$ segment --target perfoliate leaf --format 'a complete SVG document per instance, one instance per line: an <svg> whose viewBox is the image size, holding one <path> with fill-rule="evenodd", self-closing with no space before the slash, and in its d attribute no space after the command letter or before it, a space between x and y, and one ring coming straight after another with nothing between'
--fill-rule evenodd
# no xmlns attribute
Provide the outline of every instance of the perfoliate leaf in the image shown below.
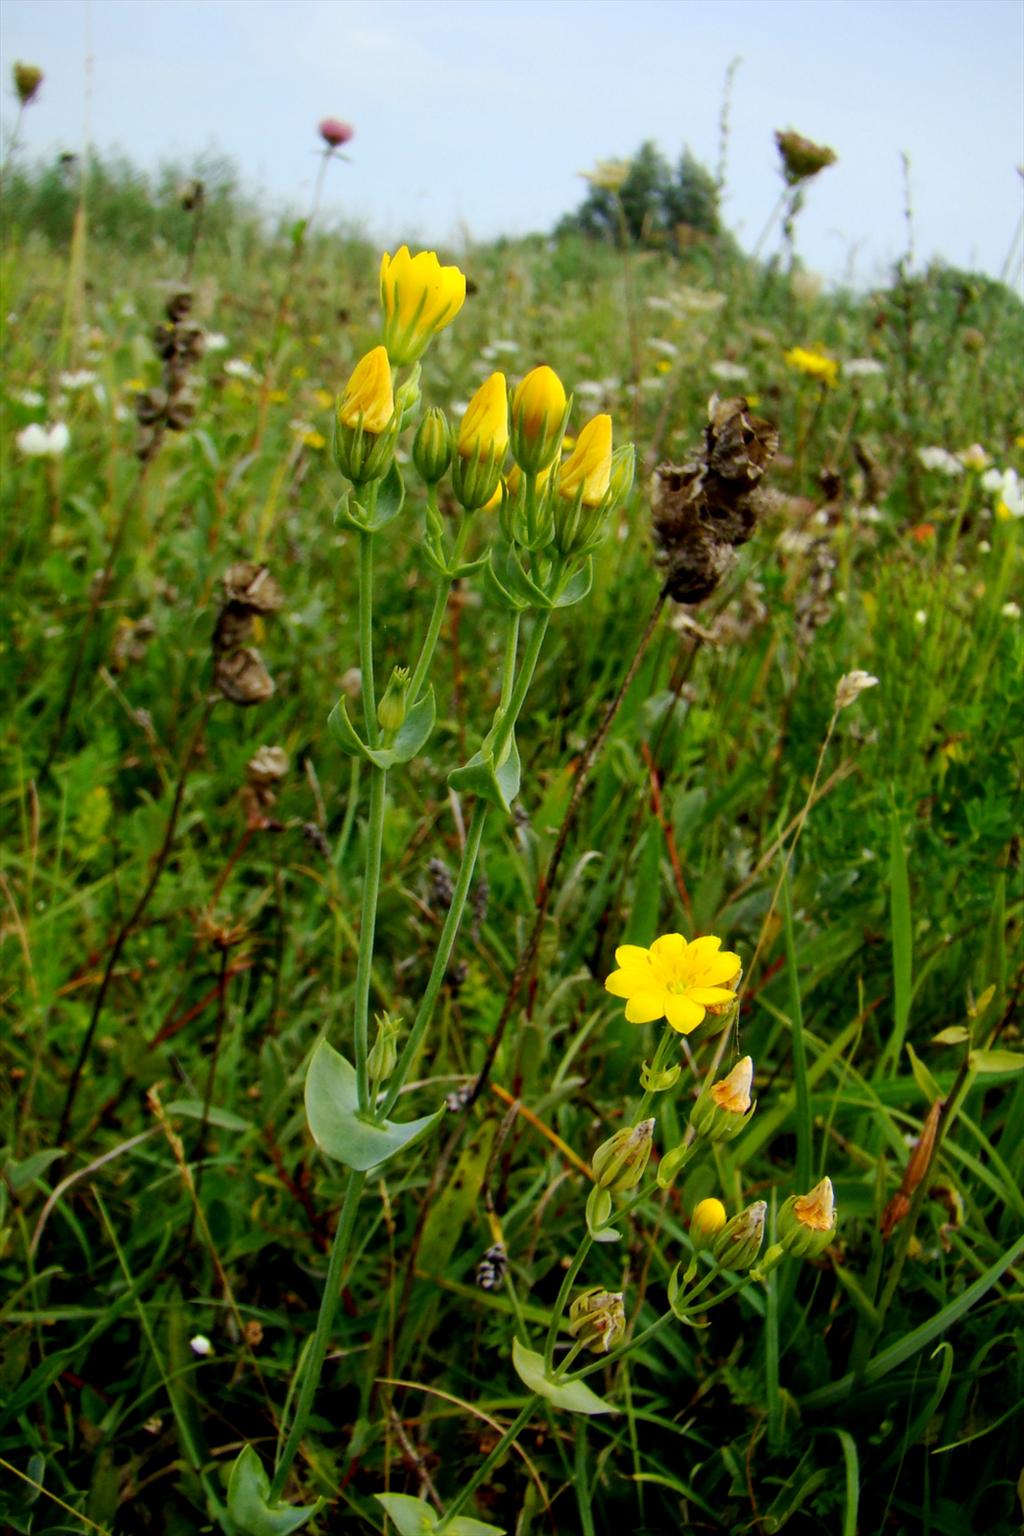
<svg viewBox="0 0 1024 1536"><path fill-rule="evenodd" d="M320 1498L312 1505L295 1508L279 1502L269 1503L270 1482L258 1456L251 1446L246 1446L235 1461L229 1479L227 1500L229 1514L241 1536L284 1536L298 1529L323 1506L324 1501Z"/></svg>
<svg viewBox="0 0 1024 1536"><path fill-rule="evenodd" d="M383 1507L400 1536L432 1536L440 1521L440 1517L424 1501L409 1495L387 1493L373 1495ZM445 1526L445 1531L453 1536L505 1536L505 1529L469 1517L457 1516Z"/></svg>
<svg viewBox="0 0 1024 1536"><path fill-rule="evenodd" d="M335 739L347 755L364 758L382 770L391 767L397 759L393 749L371 749L360 737L349 717L345 700L340 698L328 717L328 727Z"/></svg>
<svg viewBox="0 0 1024 1536"><path fill-rule="evenodd" d="M969 1066L973 1071L984 1074L1007 1073L1017 1073L1024 1069L1024 1053L1001 1049L971 1051L969 1057Z"/></svg>
<svg viewBox="0 0 1024 1536"><path fill-rule="evenodd" d="M392 459L389 469L383 478L379 481L375 508L366 525L371 531L379 531L394 519L401 510L404 500L404 484L397 460Z"/></svg>
<svg viewBox="0 0 1024 1536"><path fill-rule="evenodd" d="M590 592L593 581L593 561L589 557L582 567L570 578L557 597L552 599L551 604L554 608L563 608L574 605L584 599Z"/></svg>
<svg viewBox="0 0 1024 1536"><path fill-rule="evenodd" d="M521 767L517 745L513 733L501 765L496 765L489 750L481 749L465 764L448 774L448 784L459 793L472 793L488 801L508 813L520 787Z"/></svg>
<svg viewBox="0 0 1024 1536"><path fill-rule="evenodd" d="M529 1389L561 1409L586 1415L596 1415L617 1412L583 1382L567 1380L557 1381L545 1374L543 1356L524 1347L517 1338L513 1340L513 1365L520 1378Z"/></svg>
<svg viewBox="0 0 1024 1536"><path fill-rule="evenodd" d="M433 689L432 684L423 696L410 708L402 725L396 733L390 750L396 763L405 763L417 756L429 738L434 726L436 715Z"/></svg>
<svg viewBox="0 0 1024 1536"><path fill-rule="evenodd" d="M366 1171L385 1162L396 1153L409 1146L439 1120L445 1112L443 1105L433 1114L402 1124L385 1119L377 1120L359 1109L356 1072L350 1063L323 1039L315 1050L306 1076L305 1099L307 1119L313 1139L325 1154L358 1171Z"/></svg>

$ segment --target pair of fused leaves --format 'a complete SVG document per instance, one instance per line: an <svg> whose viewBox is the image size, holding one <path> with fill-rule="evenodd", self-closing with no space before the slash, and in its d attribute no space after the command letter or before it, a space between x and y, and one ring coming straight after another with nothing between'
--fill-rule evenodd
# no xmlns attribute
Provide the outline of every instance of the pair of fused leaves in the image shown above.
<svg viewBox="0 0 1024 1536"><path fill-rule="evenodd" d="M521 1381L535 1394L544 1398L557 1408L585 1415L595 1415L618 1412L581 1381L549 1375L545 1369L544 1358L539 1352L531 1351L514 1338L513 1343L513 1365Z"/></svg>
<svg viewBox="0 0 1024 1536"><path fill-rule="evenodd" d="M506 541L500 541L491 548L486 577L491 593L503 606L519 612L530 609L549 610L572 606L587 596L591 588L593 577L593 562L589 559L566 581L557 573L549 586L542 586L526 571L514 546Z"/></svg>
<svg viewBox="0 0 1024 1536"><path fill-rule="evenodd" d="M372 506L366 507L356 499L352 492L346 492L337 504L335 511L335 520L358 532L375 533L380 531L391 523L401 510L404 502L404 485L397 461L392 460L387 472L380 480L372 482L376 489L376 495Z"/></svg>
<svg viewBox="0 0 1024 1536"><path fill-rule="evenodd" d="M382 1506L400 1536L433 1536L444 1517L435 1513L425 1501L409 1495L385 1493L373 1495ZM505 1536L504 1528L483 1522L470 1517L456 1516L446 1523L443 1531L451 1536Z"/></svg>
<svg viewBox="0 0 1024 1536"><path fill-rule="evenodd" d="M328 726L344 752L351 756L361 757L383 770L405 763L417 756L427 742L434 728L436 713L432 684L420 699L410 707L402 724L395 734L390 746L372 749L362 738L351 721L344 699L340 699L328 717Z"/></svg>
<svg viewBox="0 0 1024 1536"><path fill-rule="evenodd" d="M323 1039L315 1050L306 1076L305 1103L308 1124L315 1142L326 1155L359 1172L377 1167L414 1142L439 1120L445 1112L443 1105L432 1114L402 1124L383 1118L377 1118L360 1109L355 1068Z"/></svg>
<svg viewBox="0 0 1024 1536"><path fill-rule="evenodd" d="M323 1506L324 1500L320 1499L310 1506L293 1507L278 1501L271 1501L269 1479L255 1450L247 1445L238 1456L231 1471L227 1495L228 1513L237 1536L285 1536L297 1530Z"/></svg>
<svg viewBox="0 0 1024 1536"><path fill-rule="evenodd" d="M488 741L463 765L451 771L448 776L448 784L459 793L472 793L509 813L519 790L521 779L521 762L513 730L509 735L508 741L499 760L495 758L493 747Z"/></svg>
<svg viewBox="0 0 1024 1536"><path fill-rule="evenodd" d="M597 1242L613 1242L621 1240L622 1233L609 1225L613 1209L613 1203L610 1190L595 1184L591 1190L586 1203L585 1214L588 1230L592 1239Z"/></svg>

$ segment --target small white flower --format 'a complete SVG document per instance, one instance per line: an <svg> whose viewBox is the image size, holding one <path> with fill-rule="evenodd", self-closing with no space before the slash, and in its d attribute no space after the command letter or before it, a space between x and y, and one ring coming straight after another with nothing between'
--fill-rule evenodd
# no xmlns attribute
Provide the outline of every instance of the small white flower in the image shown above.
<svg viewBox="0 0 1024 1536"><path fill-rule="evenodd" d="M29 424L16 435L16 443L21 453L28 457L57 459L65 453L69 445L70 435L68 428L64 423L59 422L46 426L36 423Z"/></svg>
<svg viewBox="0 0 1024 1536"><path fill-rule="evenodd" d="M957 455L964 467L976 471L984 471L991 465L992 461L990 456L979 443L974 443Z"/></svg>
<svg viewBox="0 0 1024 1536"><path fill-rule="evenodd" d="M977 547L979 552L984 555L986 555L991 552L991 543L987 540L980 540Z"/></svg>
<svg viewBox="0 0 1024 1536"><path fill-rule="evenodd" d="M228 339L224 334L216 332L206 332L204 339L205 352L210 353L219 352L227 350L229 344Z"/></svg>
<svg viewBox="0 0 1024 1536"><path fill-rule="evenodd" d="M879 360L867 357L850 359L843 364L843 372L847 378L866 378L883 376L885 372L884 366Z"/></svg>
<svg viewBox="0 0 1024 1536"><path fill-rule="evenodd" d="M85 389L96 383L97 375L93 370L81 369L76 371L63 372L58 375L58 385L65 390L75 392Z"/></svg>
<svg viewBox="0 0 1024 1536"><path fill-rule="evenodd" d="M238 358L233 358L226 361L224 365L224 373L231 377L249 381L256 381L260 376L249 361Z"/></svg>
<svg viewBox="0 0 1024 1536"><path fill-rule="evenodd" d="M1014 620L1019 619L1021 615L1021 608L1017 602L1010 600L1003 604L1000 611L1002 616Z"/></svg>
<svg viewBox="0 0 1024 1536"><path fill-rule="evenodd" d="M190 1347L195 1355L202 1357L209 1356L212 1352L213 1347L209 1338L201 1334L196 1334L190 1341Z"/></svg>
<svg viewBox="0 0 1024 1536"><path fill-rule="evenodd" d="M44 397L40 392L33 390L26 390L14 395L15 400L23 406L29 409L36 409L44 406Z"/></svg>
<svg viewBox="0 0 1024 1536"><path fill-rule="evenodd" d="M861 692L878 685L880 679L861 669L855 669L840 678L836 688L835 701L836 710L841 710L852 704Z"/></svg>
<svg viewBox="0 0 1024 1536"><path fill-rule="evenodd" d="M996 485L988 488L996 490L996 517L1003 519L1009 518L1016 519L1024 517L1024 490L1015 469L1009 468L1002 473Z"/></svg>
<svg viewBox="0 0 1024 1536"><path fill-rule="evenodd" d="M950 477L955 477L963 474L963 466L957 456L944 448L937 446L928 446L917 449L917 456L919 461L925 469L938 471Z"/></svg>
<svg viewBox="0 0 1024 1536"><path fill-rule="evenodd" d="M884 516L880 509L874 504L870 504L860 509L859 515L864 522L869 524L876 525L884 521Z"/></svg>
<svg viewBox="0 0 1024 1536"><path fill-rule="evenodd" d="M672 341L665 338L657 337L649 339L648 344L651 349L668 358L675 358L678 354L678 348Z"/></svg>
<svg viewBox="0 0 1024 1536"><path fill-rule="evenodd" d="M1001 470L995 467L990 467L981 475L981 484L983 488L989 491L1001 490L1003 474Z"/></svg>
<svg viewBox="0 0 1024 1536"><path fill-rule="evenodd" d="M712 376L722 381L729 382L734 381L738 382L744 380L748 374L748 370L742 365L727 359L718 359L710 363L708 369Z"/></svg>
<svg viewBox="0 0 1024 1536"><path fill-rule="evenodd" d="M920 626L923 626L927 623L928 615L926 611L922 609L918 609L914 614L914 622Z"/></svg>

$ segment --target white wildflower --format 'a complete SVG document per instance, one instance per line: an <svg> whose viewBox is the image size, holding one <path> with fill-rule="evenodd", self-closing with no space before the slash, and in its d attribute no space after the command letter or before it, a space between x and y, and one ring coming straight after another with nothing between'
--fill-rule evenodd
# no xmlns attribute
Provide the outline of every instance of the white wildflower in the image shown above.
<svg viewBox="0 0 1024 1536"><path fill-rule="evenodd" d="M855 669L840 678L836 687L835 708L840 711L852 704L861 692L878 685L880 679L861 669Z"/></svg>
<svg viewBox="0 0 1024 1536"><path fill-rule="evenodd" d="M224 365L224 371L228 376L242 380L251 381L258 381L259 375L250 362L244 359L238 358L233 358L226 361Z"/></svg>
<svg viewBox="0 0 1024 1536"><path fill-rule="evenodd" d="M212 1353L213 1347L209 1338L201 1334L197 1334L190 1339L190 1346L194 1354L200 1357L204 1357L208 1356Z"/></svg>
<svg viewBox="0 0 1024 1536"><path fill-rule="evenodd" d="M1000 611L1002 616L1014 620L1019 619L1021 615L1021 609L1019 604L1012 599L1003 604Z"/></svg>
<svg viewBox="0 0 1024 1536"><path fill-rule="evenodd" d="M23 406L29 409L36 409L44 406L44 397L40 392L33 390L26 390L14 395L15 400Z"/></svg>
<svg viewBox="0 0 1024 1536"><path fill-rule="evenodd" d="M207 353L221 352L227 350L229 343L228 339L223 333L215 332L206 332L204 339L204 348Z"/></svg>
<svg viewBox="0 0 1024 1536"><path fill-rule="evenodd" d="M843 372L847 378L867 378L884 376L885 372L884 365L877 359L866 357L851 359L843 363Z"/></svg>
<svg viewBox="0 0 1024 1536"><path fill-rule="evenodd" d="M76 371L62 372L58 375L58 383L61 388L68 391L75 392L88 388L96 383L97 375L93 370L81 369Z"/></svg>
<svg viewBox="0 0 1024 1536"><path fill-rule="evenodd" d="M70 443L70 435L68 427L61 422L46 426L36 423L29 424L16 435L16 443L21 453L28 457L58 459L65 453Z"/></svg>
<svg viewBox="0 0 1024 1536"><path fill-rule="evenodd" d="M926 625L928 618L927 610L919 609L914 612L914 621L917 625L922 626Z"/></svg>
<svg viewBox="0 0 1024 1536"><path fill-rule="evenodd" d="M937 446L928 446L917 449L917 456L919 461L925 469L937 471L951 477L963 475L963 466L957 456L944 448Z"/></svg>
<svg viewBox="0 0 1024 1536"><path fill-rule="evenodd" d="M727 359L718 359L709 364L708 370L713 377L726 382L737 382L745 380L748 375L748 370L742 365Z"/></svg>
<svg viewBox="0 0 1024 1536"><path fill-rule="evenodd" d="M959 452L957 456L965 468L976 471L984 471L991 465L992 461L990 456L979 443L975 443L966 449Z"/></svg>

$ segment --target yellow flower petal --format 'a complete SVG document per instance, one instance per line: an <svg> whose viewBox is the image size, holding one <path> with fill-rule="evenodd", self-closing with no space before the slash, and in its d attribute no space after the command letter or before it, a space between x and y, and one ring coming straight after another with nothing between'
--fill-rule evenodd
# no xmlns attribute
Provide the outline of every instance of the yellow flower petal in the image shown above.
<svg viewBox="0 0 1024 1536"><path fill-rule="evenodd" d="M689 944L687 954L695 969L698 962L703 964L712 958L721 948L721 939L712 935L704 935L694 940Z"/></svg>
<svg viewBox="0 0 1024 1536"><path fill-rule="evenodd" d="M628 998L638 991L650 988L652 978L648 970L646 974L631 970L617 970L609 975L605 982L605 989L613 995L622 998Z"/></svg>
<svg viewBox="0 0 1024 1536"><path fill-rule="evenodd" d="M670 1004L682 1000L676 999L668 999L662 991L649 990L636 993L628 1000L625 1011L626 1020L633 1023L644 1023L651 1022L664 1016L666 1012L666 1003ZM702 1018L704 1010L699 1010Z"/></svg>
<svg viewBox="0 0 1024 1536"><path fill-rule="evenodd" d="M670 996L666 998L665 1013L669 1023L678 1033L687 1034L699 1025L705 1016L705 1009L687 996ZM630 1010L627 1005L627 1017Z"/></svg>
<svg viewBox="0 0 1024 1536"><path fill-rule="evenodd" d="M734 1001L735 993L730 989L722 987L693 986L687 989L686 996L696 1003L706 1008Z"/></svg>
<svg viewBox="0 0 1024 1536"><path fill-rule="evenodd" d="M615 951L615 959L618 966L624 969L642 968L649 965L649 951L642 947L628 944L618 947Z"/></svg>
<svg viewBox="0 0 1024 1536"><path fill-rule="evenodd" d="M651 955L656 959L665 963L671 963L680 959L687 948L686 939L680 933L671 933L656 939L650 948Z"/></svg>

